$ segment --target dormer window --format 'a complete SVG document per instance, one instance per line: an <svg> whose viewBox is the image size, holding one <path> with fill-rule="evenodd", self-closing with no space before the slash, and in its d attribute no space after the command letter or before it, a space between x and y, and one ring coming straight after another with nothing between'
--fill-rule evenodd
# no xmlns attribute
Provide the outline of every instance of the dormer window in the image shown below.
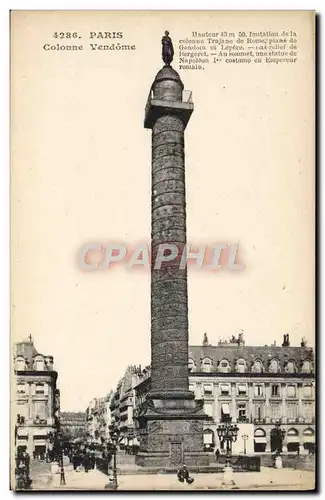
<svg viewBox="0 0 325 500"><path fill-rule="evenodd" d="M294 361L290 360L286 365L285 370L288 373L295 373L296 371L296 366Z"/></svg>
<svg viewBox="0 0 325 500"><path fill-rule="evenodd" d="M270 361L269 372L275 373L278 373L280 370L279 361L277 359L274 358Z"/></svg>
<svg viewBox="0 0 325 500"><path fill-rule="evenodd" d="M255 373L262 373L263 371L263 365L261 361L259 360L255 360L253 365L252 367L252 371Z"/></svg>
<svg viewBox="0 0 325 500"><path fill-rule="evenodd" d="M304 360L302 366L301 372L306 373L311 373L312 370L312 366L310 361L308 360Z"/></svg>
<svg viewBox="0 0 325 500"><path fill-rule="evenodd" d="M189 358L188 365L189 370L192 372L196 371L196 366L194 360L191 358Z"/></svg>
<svg viewBox="0 0 325 500"><path fill-rule="evenodd" d="M221 372L225 373L230 371L230 365L228 360L224 359L220 361L219 366L219 372Z"/></svg>
<svg viewBox="0 0 325 500"><path fill-rule="evenodd" d="M20 356L16 358L15 363L15 367L16 371L24 371L26 367L26 363L24 358L21 356Z"/></svg>
<svg viewBox="0 0 325 500"><path fill-rule="evenodd" d="M39 357L35 359L34 365L34 369L37 371L44 371L44 359L41 357Z"/></svg>
<svg viewBox="0 0 325 500"><path fill-rule="evenodd" d="M201 367L203 372L211 372L212 370L212 360L209 358L203 358Z"/></svg>
<svg viewBox="0 0 325 500"><path fill-rule="evenodd" d="M246 371L246 361L242 358L241 358L237 360L236 365L236 372L243 373Z"/></svg>

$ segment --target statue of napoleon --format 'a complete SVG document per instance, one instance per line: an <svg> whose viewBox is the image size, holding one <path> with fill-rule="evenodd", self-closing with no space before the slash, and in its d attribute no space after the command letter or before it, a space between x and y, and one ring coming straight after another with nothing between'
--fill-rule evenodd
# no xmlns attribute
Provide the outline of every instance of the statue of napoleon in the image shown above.
<svg viewBox="0 0 325 500"><path fill-rule="evenodd" d="M165 34L162 39L162 58L166 66L170 66L171 62L173 61L174 51L173 44L168 31L165 31Z"/></svg>

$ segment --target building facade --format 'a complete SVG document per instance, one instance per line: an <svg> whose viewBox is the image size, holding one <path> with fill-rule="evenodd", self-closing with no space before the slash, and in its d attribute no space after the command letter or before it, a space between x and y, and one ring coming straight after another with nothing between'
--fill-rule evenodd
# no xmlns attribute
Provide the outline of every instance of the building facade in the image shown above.
<svg viewBox="0 0 325 500"><path fill-rule="evenodd" d="M60 419L61 429L63 433L72 437L78 437L84 435L86 431L86 416L85 412L60 412Z"/></svg>
<svg viewBox="0 0 325 500"><path fill-rule="evenodd" d="M210 345L206 334L201 346L189 346L189 385L197 400L203 400L205 414L210 418L206 420L204 427L204 447L206 451L219 449L222 454L223 448L218 439L217 426L230 419L239 426L238 437L232 448L233 454L248 453L270 453L274 451L276 443L272 442L271 431L278 421L285 432L283 452L304 454L314 450L315 444L315 376L313 350L302 341L300 347L290 346L289 336L285 335L281 346L246 346L242 333L226 341L220 341L217 346ZM135 388L135 417L139 413L149 391L151 382L148 370L139 377L139 382Z"/></svg>
<svg viewBox="0 0 325 500"><path fill-rule="evenodd" d="M105 397L99 398L94 398L89 404L85 412L85 431L89 438L94 442L101 443L109 438L109 427L111 423L111 408L110 410L111 399L113 395L113 391L110 391Z"/></svg>
<svg viewBox="0 0 325 500"><path fill-rule="evenodd" d="M13 409L13 418L15 425L15 443L16 449L25 450L33 457L44 457L51 448L56 431L59 417L59 392L56 385L58 375L53 366L53 356L40 354L36 349L30 335L29 340L15 344L13 366L14 370Z"/></svg>
<svg viewBox="0 0 325 500"><path fill-rule="evenodd" d="M122 449L128 446L138 445L138 438L136 430L136 423L134 418L134 414L136 394L135 388L142 379L142 375L145 370L142 370L140 366L131 365L133 366L128 366L123 376L118 383L116 390L112 395L110 404L111 416L111 425L117 427L119 431L119 445Z"/></svg>

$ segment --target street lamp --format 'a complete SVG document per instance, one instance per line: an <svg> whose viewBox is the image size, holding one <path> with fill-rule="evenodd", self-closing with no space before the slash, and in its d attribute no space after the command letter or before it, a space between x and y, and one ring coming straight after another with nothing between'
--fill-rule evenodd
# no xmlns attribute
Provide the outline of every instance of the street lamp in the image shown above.
<svg viewBox="0 0 325 500"><path fill-rule="evenodd" d="M230 458L232 450L232 443L236 441L237 439L239 429L237 425L235 424L231 424L231 420L222 424L220 424L217 429L217 431L220 443L226 443L226 454L228 459Z"/></svg>
<svg viewBox="0 0 325 500"><path fill-rule="evenodd" d="M281 452L282 454L282 449L283 443L285 436L285 430L281 429L280 422L276 422L275 426L271 431L271 440L272 438L275 454L276 456L280 456Z"/></svg>
<svg viewBox="0 0 325 500"><path fill-rule="evenodd" d="M64 468L63 451L63 437L61 431L59 435L60 449L60 485L66 485L65 474Z"/></svg>
<svg viewBox="0 0 325 500"><path fill-rule="evenodd" d="M248 440L249 436L247 434L243 434L242 437L242 438L244 442L244 454L246 455L247 452L246 447L246 441Z"/></svg>
<svg viewBox="0 0 325 500"><path fill-rule="evenodd" d="M61 423L59 418L56 418L56 423L55 421L57 433L56 434L56 453L59 452L59 460L58 460L60 468L60 486L65 486L66 484L64 467L63 452L63 435L61 427Z"/></svg>
<svg viewBox="0 0 325 500"><path fill-rule="evenodd" d="M113 445L112 447L113 455L113 474L112 489L116 489L118 488L117 475L117 463L116 459L117 451L117 444L119 435L119 431L118 427L114 426L111 426L110 431L109 430L111 440Z"/></svg>

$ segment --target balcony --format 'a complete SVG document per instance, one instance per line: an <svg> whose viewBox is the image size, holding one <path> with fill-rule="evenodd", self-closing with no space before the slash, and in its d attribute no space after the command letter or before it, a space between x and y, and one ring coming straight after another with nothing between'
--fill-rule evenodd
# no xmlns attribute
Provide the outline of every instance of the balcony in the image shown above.
<svg viewBox="0 0 325 500"><path fill-rule="evenodd" d="M249 423L249 418L247 417L238 417L237 419L237 423Z"/></svg>
<svg viewBox="0 0 325 500"><path fill-rule="evenodd" d="M147 103L145 109L145 117L144 124L145 128L151 129L156 120L168 112L172 112L177 115L184 121L185 128L187 124L192 113L194 109L194 105L192 99L192 92L185 90L182 91L182 100L168 100L156 99L152 90L151 90L148 97Z"/></svg>

